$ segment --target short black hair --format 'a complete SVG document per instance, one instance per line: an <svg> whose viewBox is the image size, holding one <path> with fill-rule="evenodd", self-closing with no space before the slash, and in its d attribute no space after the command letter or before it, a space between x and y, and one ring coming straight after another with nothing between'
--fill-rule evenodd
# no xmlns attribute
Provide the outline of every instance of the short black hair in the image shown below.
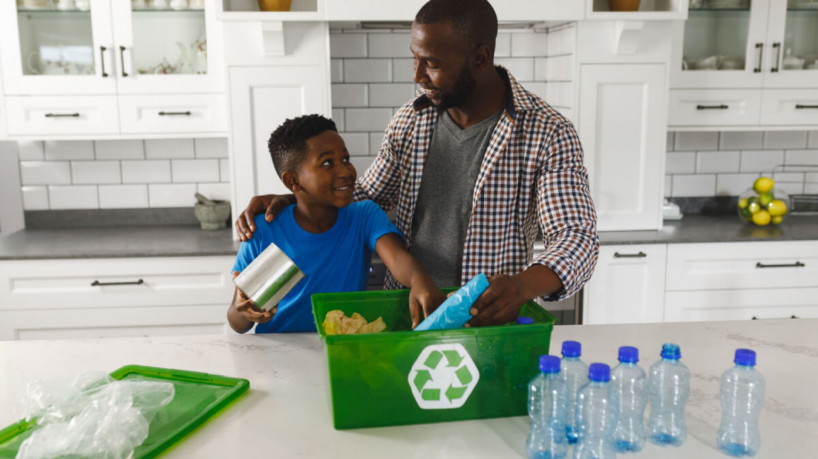
<svg viewBox="0 0 818 459"><path fill-rule="evenodd" d="M310 138L329 130L337 132L337 127L332 120L318 114L310 114L286 120L277 128L273 132L268 141L268 148L275 168L280 178L284 172L295 172L303 161L307 149L306 141Z"/></svg>
<svg viewBox="0 0 818 459"><path fill-rule="evenodd" d="M491 51L493 57L498 29L498 20L494 9L487 0L430 0L422 6L416 15L414 22L421 24L430 24L448 21L452 22L455 30L462 34L472 46L486 45Z"/></svg>

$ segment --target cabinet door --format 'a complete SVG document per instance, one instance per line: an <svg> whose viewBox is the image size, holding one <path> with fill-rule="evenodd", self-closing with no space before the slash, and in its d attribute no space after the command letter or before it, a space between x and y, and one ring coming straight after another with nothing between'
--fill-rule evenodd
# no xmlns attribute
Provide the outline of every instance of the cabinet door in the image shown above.
<svg viewBox="0 0 818 459"><path fill-rule="evenodd" d="M43 1L41 8L28 7L11 1L0 2L0 51L3 55L3 74L6 93L23 95L82 94L113 94L116 90L113 66L113 43L110 26L110 4L108 0L90 0L88 7L56 10L52 3Z"/></svg>
<svg viewBox="0 0 818 459"><path fill-rule="evenodd" d="M343 20L368 21L375 20L398 21L412 21L418 11L426 2L425 0L406 0L385 2L381 0L331 0L326 2L326 14L328 20Z"/></svg>
<svg viewBox="0 0 818 459"><path fill-rule="evenodd" d="M664 322L664 302L666 245L662 244L645 245L601 246L596 269L591 279L584 288L583 317L583 324L637 323L656 322Z"/></svg>
<svg viewBox="0 0 818 459"><path fill-rule="evenodd" d="M230 143L233 176L234 198L233 213L235 219L253 195L271 193L289 193L275 171L267 146L267 141L272 131L286 119L306 114L315 113L331 116L331 107L329 95L329 77L327 67L319 65L306 66L282 66L232 67L229 71L229 92L231 96Z"/></svg>
<svg viewBox="0 0 818 459"><path fill-rule="evenodd" d="M813 130L818 123L818 89L765 89L762 93L762 105L761 120L762 124L767 126L776 125L801 126L805 129ZM818 88L818 75L816 75L816 85Z"/></svg>
<svg viewBox="0 0 818 459"><path fill-rule="evenodd" d="M662 228L662 206L667 119L667 82L664 64L630 65L582 65L580 71L579 131L585 154L585 162L590 175L591 189L597 212L599 230L645 230Z"/></svg>
<svg viewBox="0 0 818 459"><path fill-rule="evenodd" d="M764 74L764 86L772 88L818 88L818 2L807 0L771 0L770 14L768 19L767 36L769 46L767 63Z"/></svg>
<svg viewBox="0 0 818 459"><path fill-rule="evenodd" d="M818 288L775 288L773 289L734 289L707 291L698 290L688 291L670 291L666 293L665 306L665 321L705 321L786 318L818 318Z"/></svg>

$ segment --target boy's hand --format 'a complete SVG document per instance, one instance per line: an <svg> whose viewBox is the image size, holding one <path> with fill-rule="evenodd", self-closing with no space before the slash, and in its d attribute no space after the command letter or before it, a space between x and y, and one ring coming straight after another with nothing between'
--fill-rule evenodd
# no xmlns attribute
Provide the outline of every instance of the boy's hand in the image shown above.
<svg viewBox="0 0 818 459"><path fill-rule="evenodd" d="M259 323L265 323L271 320L277 312L277 305L268 311L261 311L256 304L251 300L240 290L236 287L236 310L248 321ZM233 279L240 273L237 271L233 271Z"/></svg>
<svg viewBox="0 0 818 459"><path fill-rule="evenodd" d="M254 196L236 221L235 226L240 241L245 242L251 239L256 228L254 222L255 215L265 212L265 220L271 223L275 217L282 209L295 202L294 196L290 194L286 195L270 195Z"/></svg>
<svg viewBox="0 0 818 459"><path fill-rule="evenodd" d="M412 330L426 317L430 314L445 300L446 296L441 292L429 277L420 282L418 282L410 289L409 302L410 312L412 323ZM421 317L421 310L424 312Z"/></svg>

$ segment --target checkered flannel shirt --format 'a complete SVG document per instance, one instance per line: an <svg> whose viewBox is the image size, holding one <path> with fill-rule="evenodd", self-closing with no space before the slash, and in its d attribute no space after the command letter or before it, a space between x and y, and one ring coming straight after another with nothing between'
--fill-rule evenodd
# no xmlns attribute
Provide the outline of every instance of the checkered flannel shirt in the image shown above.
<svg viewBox="0 0 818 459"><path fill-rule="evenodd" d="M593 274L598 254L598 240L595 211L589 189L588 176L583 164L583 151L572 123L537 96L527 91L502 66L496 69L506 81L507 105L492 134L475 184L463 254L461 284L480 273L513 275L537 263L552 269L563 282L563 289L545 300L558 300L576 293ZM419 92L418 96L398 110L387 127L381 149L374 162L357 181L355 195L356 200L371 199L388 212L396 207L396 225L404 234L407 247L411 247L411 228L426 156L438 116L437 111L426 96ZM541 231L546 251L533 257L533 244ZM385 288L403 288L388 272Z"/></svg>

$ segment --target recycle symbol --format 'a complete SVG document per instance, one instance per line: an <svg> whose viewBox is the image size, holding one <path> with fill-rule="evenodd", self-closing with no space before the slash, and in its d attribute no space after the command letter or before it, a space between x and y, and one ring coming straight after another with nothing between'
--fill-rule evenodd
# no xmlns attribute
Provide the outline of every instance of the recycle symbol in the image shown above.
<svg viewBox="0 0 818 459"><path fill-rule="evenodd" d="M414 397L420 409L451 409L461 407L468 399L479 380L479 372L471 357L460 343L431 345L424 348L414 363L408 375L408 381Z"/></svg>

